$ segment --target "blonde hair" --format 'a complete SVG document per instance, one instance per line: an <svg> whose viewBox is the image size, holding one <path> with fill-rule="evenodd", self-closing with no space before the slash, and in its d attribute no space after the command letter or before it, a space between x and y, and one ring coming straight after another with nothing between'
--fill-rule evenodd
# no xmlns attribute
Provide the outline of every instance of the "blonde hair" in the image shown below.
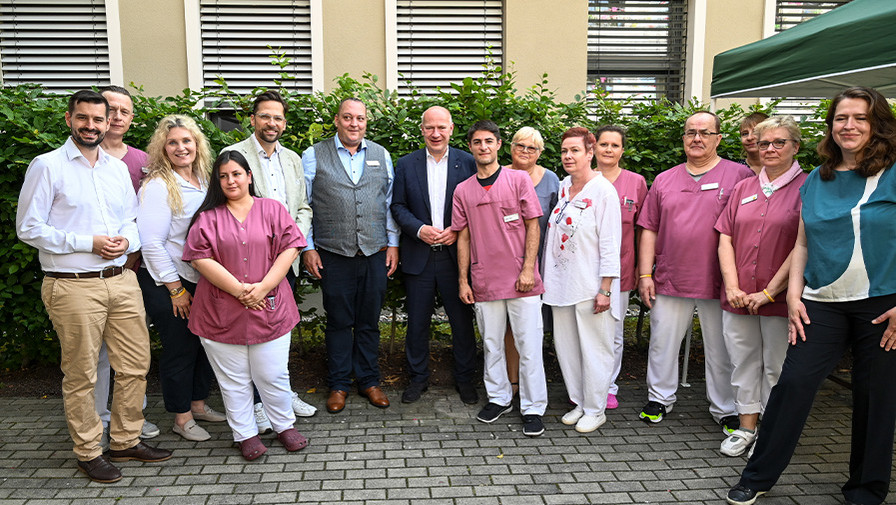
<svg viewBox="0 0 896 505"><path fill-rule="evenodd" d="M196 157L192 166L192 173L203 183L208 183L212 162L211 153L207 139L193 119L183 115L168 115L160 121L147 146L148 161L147 166L147 175L143 182L144 185L150 180L156 178L161 179L165 185L168 192L168 204L174 214L179 214L183 212L183 202L180 190L175 176L173 167L165 152L165 145L169 132L175 128L185 128L194 139L196 147Z"/></svg>
<svg viewBox="0 0 896 505"><path fill-rule="evenodd" d="M777 128L782 128L787 130L792 140L801 143L802 137L800 128L795 121L792 116L786 115L788 116L773 116L757 124L753 128L753 132L758 139L765 131Z"/></svg>
<svg viewBox="0 0 896 505"><path fill-rule="evenodd" d="M539 131L532 127L525 126L519 129L514 135L511 142L515 143L525 139L531 139L535 145L540 151L544 150L544 141L542 136Z"/></svg>

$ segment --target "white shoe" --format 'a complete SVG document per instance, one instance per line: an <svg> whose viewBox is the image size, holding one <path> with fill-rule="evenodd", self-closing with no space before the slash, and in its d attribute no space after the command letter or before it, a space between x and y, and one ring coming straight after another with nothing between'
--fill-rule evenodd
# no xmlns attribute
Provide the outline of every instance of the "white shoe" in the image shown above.
<svg viewBox="0 0 896 505"><path fill-rule="evenodd" d="M576 425L579 420L584 414L583 408L577 405L574 409L568 412L561 417L561 422L566 425Z"/></svg>
<svg viewBox="0 0 896 505"><path fill-rule="evenodd" d="M207 404L205 404L201 412L191 411L191 413L194 419L203 421L208 422L225 422L227 419L225 414L218 412L214 410Z"/></svg>
<svg viewBox="0 0 896 505"><path fill-rule="evenodd" d="M296 416L303 417L309 417L314 416L317 411L317 408L305 402L299 398L298 393L294 392L292 394L292 407L294 412Z"/></svg>
<svg viewBox="0 0 896 505"><path fill-rule="evenodd" d="M195 420L190 419L182 428L175 423L173 426L172 431L187 440L200 442L208 440L212 437L205 429L198 425Z"/></svg>
<svg viewBox="0 0 896 505"><path fill-rule="evenodd" d="M150 439L155 437L160 434L160 429L156 425L152 423L145 419L139 437L141 439Z"/></svg>
<svg viewBox="0 0 896 505"><path fill-rule="evenodd" d="M724 455L734 457L742 455L754 442L756 438L756 432L751 433L742 429L738 429L733 432L721 443L720 452Z"/></svg>
<svg viewBox="0 0 896 505"><path fill-rule="evenodd" d="M606 415L602 413L598 415L583 415L578 421L575 426L575 430L580 433L589 433L596 430L606 422Z"/></svg>
<svg viewBox="0 0 896 505"><path fill-rule="evenodd" d="M254 406L254 413L259 435L273 430L271 423L264 411L263 404L261 403L256 403Z"/></svg>

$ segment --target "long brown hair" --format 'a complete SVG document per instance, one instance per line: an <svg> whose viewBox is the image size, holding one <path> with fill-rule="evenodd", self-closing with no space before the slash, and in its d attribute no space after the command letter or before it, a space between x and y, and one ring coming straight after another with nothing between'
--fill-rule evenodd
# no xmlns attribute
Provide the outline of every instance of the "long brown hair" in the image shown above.
<svg viewBox="0 0 896 505"><path fill-rule="evenodd" d="M819 169L822 180L834 180L835 168L844 161L840 146L834 140L832 134L833 123L837 107L841 101L847 98L865 100L868 104L868 120L871 138L857 155L857 165L854 171L864 177L872 176L896 163L896 118L884 96L872 88L859 86L848 88L837 94L832 100L825 120L827 127L824 138L818 144L817 151L824 160Z"/></svg>

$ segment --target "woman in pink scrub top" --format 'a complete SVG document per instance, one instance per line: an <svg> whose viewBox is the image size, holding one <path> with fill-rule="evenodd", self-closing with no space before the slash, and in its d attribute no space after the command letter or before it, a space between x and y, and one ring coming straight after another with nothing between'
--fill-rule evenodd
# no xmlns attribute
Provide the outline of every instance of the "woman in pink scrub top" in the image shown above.
<svg viewBox="0 0 896 505"><path fill-rule="evenodd" d="M200 337L221 388L229 425L245 459L254 460L267 450L259 437L255 420L252 383L258 388L267 415L280 441L289 452L305 448L307 440L292 427L295 421L287 363L292 330L299 321L299 315L293 295L285 276L306 241L285 207L276 200L256 198L252 184L252 173L244 156L236 151L221 153L214 164L208 194L192 221L183 255L200 273L189 324L190 330Z"/></svg>
<svg viewBox="0 0 896 505"><path fill-rule="evenodd" d="M595 133L596 140L595 155L598 170L613 186L616 190L621 207L622 225L620 294L614 302L619 304L620 317L615 321L615 337L613 346L614 362L612 377L607 399L607 409L616 409L618 405L616 380L620 372L624 343L624 318L628 303L630 292L637 287L636 270L635 223L648 190L644 176L621 168L620 163L626 142L625 129L615 125L606 125L599 128Z"/></svg>
<svg viewBox="0 0 896 505"><path fill-rule="evenodd" d="M721 444L721 453L730 456L740 456L754 443L759 415L764 412L772 387L778 382L787 348L787 309L784 292L787 284L791 252L796 241L801 203L799 190L807 176L793 158L800 148L801 130L790 116L769 118L756 126L757 146L762 158L763 167L759 174L739 182L714 228L720 232L719 259L724 284L721 295L723 336L733 367L731 380L740 424Z"/></svg>

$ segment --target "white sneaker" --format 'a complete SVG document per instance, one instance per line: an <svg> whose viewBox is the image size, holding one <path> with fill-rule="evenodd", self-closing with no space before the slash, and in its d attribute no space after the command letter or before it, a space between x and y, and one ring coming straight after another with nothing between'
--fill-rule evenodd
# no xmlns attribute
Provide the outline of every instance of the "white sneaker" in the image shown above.
<svg viewBox="0 0 896 505"><path fill-rule="evenodd" d="M309 417L314 416L317 411L317 408L305 402L299 398L298 393L294 392L292 394L292 407L296 416L303 417Z"/></svg>
<svg viewBox="0 0 896 505"><path fill-rule="evenodd" d="M160 429L156 425L152 423L145 419L139 437L141 439L150 439L155 437L160 434Z"/></svg>
<svg viewBox="0 0 896 505"><path fill-rule="evenodd" d="M756 433L743 430L744 429L737 429L728 436L721 444L720 451L723 455L734 457L742 455L754 442L756 438Z"/></svg>
<svg viewBox="0 0 896 505"><path fill-rule="evenodd" d="M259 435L273 430L271 423L264 411L263 404L261 403L256 403L254 406L254 413Z"/></svg>
<svg viewBox="0 0 896 505"><path fill-rule="evenodd" d="M583 408L577 405L574 409L568 412L561 417L561 422L566 425L576 425L579 420L584 414Z"/></svg>
<svg viewBox="0 0 896 505"><path fill-rule="evenodd" d="M606 422L606 415L602 413L598 415L583 415L578 421L575 426L575 430L580 433L588 433L596 430Z"/></svg>

